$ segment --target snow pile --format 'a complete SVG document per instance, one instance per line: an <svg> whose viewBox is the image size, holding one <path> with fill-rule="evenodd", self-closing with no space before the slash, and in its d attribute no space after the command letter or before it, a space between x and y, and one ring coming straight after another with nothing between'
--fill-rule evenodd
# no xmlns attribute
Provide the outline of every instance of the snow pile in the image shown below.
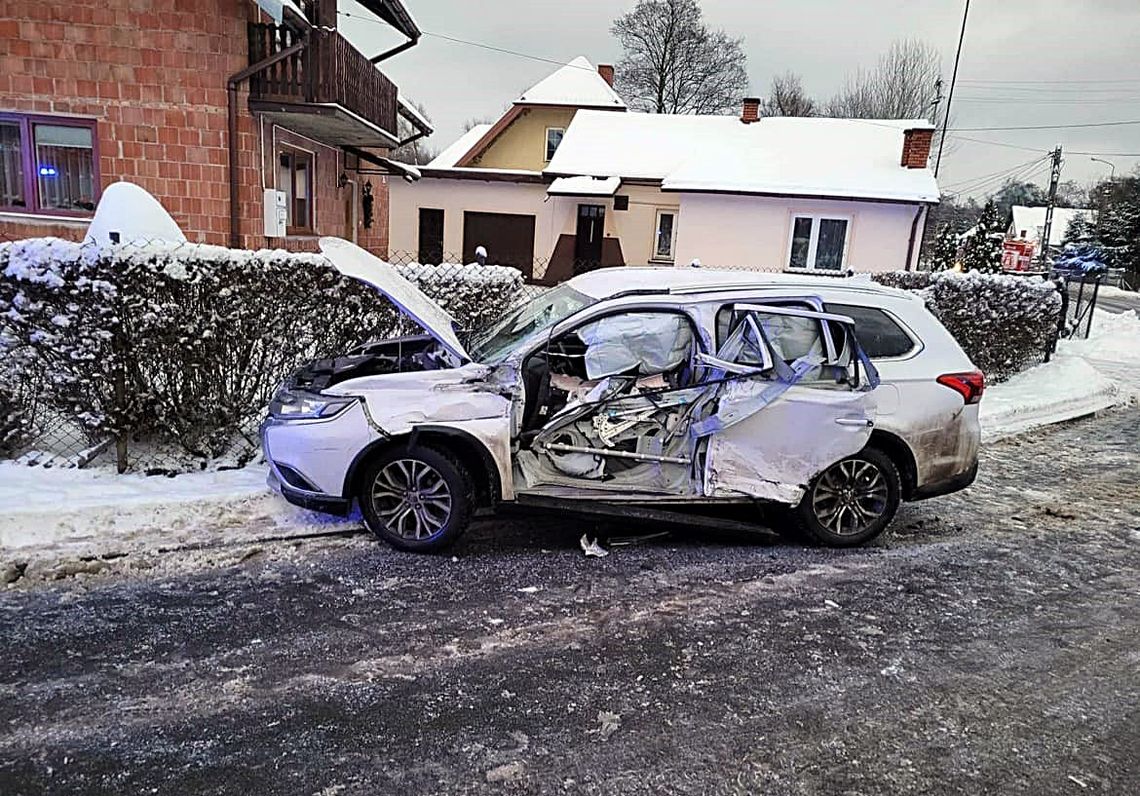
<svg viewBox="0 0 1140 796"><path fill-rule="evenodd" d="M159 201L144 189L130 182L122 181L107 186L103 193L84 239L84 243L108 244L158 240L184 244L186 237Z"/></svg>
<svg viewBox="0 0 1140 796"><path fill-rule="evenodd" d="M1073 356L1059 356L1049 362L1039 365L1013 377L1003 384L987 389L982 400L980 416L984 441L991 441L1049 424L1076 418L1109 408L1123 402L1121 387L1084 359Z"/></svg>
<svg viewBox="0 0 1140 796"><path fill-rule="evenodd" d="M980 405L984 439L990 440L1022 432L1031 428L1071 419L1119 405L1140 397L1140 319L1135 311L1117 314L1097 310L1090 339L1060 341L1055 359L1017 375L1007 382L988 389Z"/></svg>
<svg viewBox="0 0 1140 796"><path fill-rule="evenodd" d="M1122 313L1112 313L1099 310L1095 312L1089 339L1066 340L1060 343L1058 348L1068 354L1083 356L1092 359L1123 363L1133 363L1140 369L1140 318L1135 310Z"/></svg>
<svg viewBox="0 0 1140 796"><path fill-rule="evenodd" d="M173 478L115 474L109 471L30 467L0 461L0 500L6 508L0 518L0 549L8 559L34 553L38 556L123 554L148 549L229 543L353 527L355 523L294 508L266 486L266 468L253 466L238 470L187 474Z"/></svg>

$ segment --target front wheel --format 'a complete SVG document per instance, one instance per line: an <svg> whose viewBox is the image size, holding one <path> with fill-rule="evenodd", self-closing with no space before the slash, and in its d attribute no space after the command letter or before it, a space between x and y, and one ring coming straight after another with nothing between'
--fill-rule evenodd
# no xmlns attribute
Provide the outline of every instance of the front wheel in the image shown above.
<svg viewBox="0 0 1140 796"><path fill-rule="evenodd" d="M433 448L414 446L387 451L370 464L364 474L358 496L363 517L369 530L398 549L416 552L438 552L456 541L469 524L473 507L472 477L463 464L446 453Z"/></svg>
<svg viewBox="0 0 1140 796"><path fill-rule="evenodd" d="M897 512L901 499L901 480L897 468L889 457L875 448L869 448L834 464L818 475L812 482L794 513L797 524L809 540L826 546L843 547L860 545L878 536L889 524Z"/></svg>

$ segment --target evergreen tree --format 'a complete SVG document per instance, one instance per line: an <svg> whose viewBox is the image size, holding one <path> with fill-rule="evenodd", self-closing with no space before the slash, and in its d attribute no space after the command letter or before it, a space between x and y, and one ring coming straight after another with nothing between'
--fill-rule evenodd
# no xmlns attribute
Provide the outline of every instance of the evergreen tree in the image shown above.
<svg viewBox="0 0 1140 796"><path fill-rule="evenodd" d="M949 270L953 268L958 255L958 244L957 235L950 224L943 224L938 229L931 246L929 258L929 271L940 271Z"/></svg>
<svg viewBox="0 0 1140 796"><path fill-rule="evenodd" d="M1086 218L1082 215L1075 215L1070 221L1065 231L1063 242L1065 244L1080 242L1089 238L1090 234L1090 227Z"/></svg>
<svg viewBox="0 0 1140 796"><path fill-rule="evenodd" d="M1005 225L992 198L983 208L975 228L965 242L962 259L965 270L970 271L976 270L985 273L1001 273L1002 242Z"/></svg>

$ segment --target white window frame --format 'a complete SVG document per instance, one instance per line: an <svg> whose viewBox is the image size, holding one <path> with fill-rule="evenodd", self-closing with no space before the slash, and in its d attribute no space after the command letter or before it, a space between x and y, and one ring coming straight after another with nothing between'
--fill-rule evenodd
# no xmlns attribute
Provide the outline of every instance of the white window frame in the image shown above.
<svg viewBox="0 0 1140 796"><path fill-rule="evenodd" d="M679 208L667 207L658 207L655 212L655 218L652 233L650 251L650 261L661 262L674 263L675 255L679 214ZM659 234L661 216L666 214L674 216L670 242L670 251L667 256L659 255L657 251L657 245Z"/></svg>
<svg viewBox="0 0 1140 796"><path fill-rule="evenodd" d="M554 153L550 152L549 143L549 133L553 130L560 131L564 137L566 129L565 127L545 127L544 144L544 162L549 163L552 158ZM559 144L560 147L562 138L560 139ZM558 149L555 146L555 151Z"/></svg>
<svg viewBox="0 0 1140 796"><path fill-rule="evenodd" d="M797 212L790 215L787 246L785 258L785 270L798 272L817 271L825 273L841 273L848 268L848 253L853 225L853 216L840 214L822 214ZM841 264L839 270L816 268L817 247L822 220L846 221L846 225ZM812 226L807 257L807 265L802 267L790 265L794 242L796 221L802 218L812 219Z"/></svg>

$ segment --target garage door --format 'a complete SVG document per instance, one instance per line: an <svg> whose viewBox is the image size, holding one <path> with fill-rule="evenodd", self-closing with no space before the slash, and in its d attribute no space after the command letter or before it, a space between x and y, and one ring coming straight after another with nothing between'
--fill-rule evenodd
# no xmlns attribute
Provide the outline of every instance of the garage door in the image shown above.
<svg viewBox="0 0 1140 796"><path fill-rule="evenodd" d="M463 260L468 263L475 261L475 248L481 245L488 251L487 263L512 266L519 269L529 278L532 272L534 252L535 217L531 215L476 212L464 212Z"/></svg>

